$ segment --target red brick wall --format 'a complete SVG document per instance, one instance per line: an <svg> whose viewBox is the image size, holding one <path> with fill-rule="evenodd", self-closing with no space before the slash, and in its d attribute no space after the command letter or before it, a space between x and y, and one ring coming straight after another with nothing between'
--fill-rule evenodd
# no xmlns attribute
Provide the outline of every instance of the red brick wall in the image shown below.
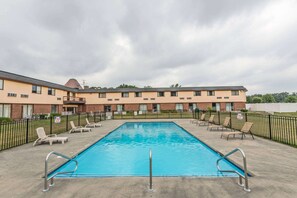
<svg viewBox="0 0 297 198"><path fill-rule="evenodd" d="M163 110L175 110L176 108L176 104L174 103L167 103L163 104L160 104L160 109Z"/></svg>
<svg viewBox="0 0 297 198"><path fill-rule="evenodd" d="M92 112L90 111L94 112L103 111L104 110L104 106L103 105L95 104L89 104L85 105L85 111L88 112Z"/></svg>
<svg viewBox="0 0 297 198"><path fill-rule="evenodd" d="M138 111L139 109L139 104L125 104L124 107L125 111Z"/></svg>
<svg viewBox="0 0 297 198"><path fill-rule="evenodd" d="M212 103L198 103L198 108L201 110L207 110L208 107L212 108L210 107L212 107Z"/></svg>
<svg viewBox="0 0 297 198"><path fill-rule="evenodd" d="M245 102L235 102L233 103L234 107L234 110L237 111L243 109L245 109Z"/></svg>
<svg viewBox="0 0 297 198"><path fill-rule="evenodd" d="M222 102L221 104L220 102L220 111L226 111L226 103Z"/></svg>
<svg viewBox="0 0 297 198"><path fill-rule="evenodd" d="M33 113L35 114L37 114L44 113L42 114L51 113L51 105L49 104L34 104L33 107Z"/></svg>
<svg viewBox="0 0 297 198"><path fill-rule="evenodd" d="M14 119L21 119L22 117L22 104L11 104L11 118Z"/></svg>

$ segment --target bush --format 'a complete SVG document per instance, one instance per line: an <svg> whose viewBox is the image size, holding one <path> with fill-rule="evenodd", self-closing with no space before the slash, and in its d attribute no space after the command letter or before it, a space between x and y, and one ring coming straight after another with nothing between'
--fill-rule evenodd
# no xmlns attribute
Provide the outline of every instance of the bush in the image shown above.
<svg viewBox="0 0 297 198"><path fill-rule="evenodd" d="M248 112L248 110L246 109L242 109L239 111L244 112Z"/></svg>
<svg viewBox="0 0 297 198"><path fill-rule="evenodd" d="M53 117L57 116L61 116L61 114L59 113L51 113L50 116Z"/></svg>
<svg viewBox="0 0 297 198"><path fill-rule="evenodd" d="M0 123L8 123L14 121L10 118L4 117L0 117Z"/></svg>

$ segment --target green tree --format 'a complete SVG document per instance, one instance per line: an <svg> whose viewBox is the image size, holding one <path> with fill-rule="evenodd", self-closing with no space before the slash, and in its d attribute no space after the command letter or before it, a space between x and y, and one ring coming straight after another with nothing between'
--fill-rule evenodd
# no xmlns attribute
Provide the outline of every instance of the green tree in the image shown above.
<svg viewBox="0 0 297 198"><path fill-rule="evenodd" d="M279 93L273 93L272 95L274 98L276 103L277 102L278 103L285 102L285 100L289 95L289 93L287 92L283 92Z"/></svg>
<svg viewBox="0 0 297 198"><path fill-rule="evenodd" d="M252 96L247 96L246 99L247 103L253 103L252 100Z"/></svg>
<svg viewBox="0 0 297 198"><path fill-rule="evenodd" d="M260 97L256 97L258 96L252 98L252 103L262 103L262 98Z"/></svg>
<svg viewBox="0 0 297 198"><path fill-rule="evenodd" d="M297 97L293 95L291 95L289 96L285 99L286 104L287 103L296 103L297 101Z"/></svg>
<svg viewBox="0 0 297 198"><path fill-rule="evenodd" d="M117 87L115 88L138 88L134 85L122 84Z"/></svg>
<svg viewBox="0 0 297 198"><path fill-rule="evenodd" d="M271 95L273 94L266 94L262 96L262 102L265 103L275 103L276 102L273 96Z"/></svg>
<svg viewBox="0 0 297 198"><path fill-rule="evenodd" d="M151 86L147 85L149 86L144 86L144 88L152 88L152 86Z"/></svg>
<svg viewBox="0 0 297 198"><path fill-rule="evenodd" d="M180 85L177 83L178 84L173 84L169 87L174 88L178 88L182 86Z"/></svg>

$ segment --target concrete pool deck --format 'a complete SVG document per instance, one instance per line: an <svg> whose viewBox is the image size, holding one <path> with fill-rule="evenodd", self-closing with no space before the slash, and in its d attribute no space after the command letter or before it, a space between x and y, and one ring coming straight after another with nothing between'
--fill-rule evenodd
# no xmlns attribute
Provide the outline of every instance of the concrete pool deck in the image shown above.
<svg viewBox="0 0 297 198"><path fill-rule="evenodd" d="M254 140L248 135L243 141L238 138L228 140L220 138L220 132L208 132L205 127L199 127L190 123L188 119L177 119L168 121L174 121L182 127L216 150L224 154L238 147L242 148L247 156L248 169L256 176L249 178L249 184L252 191L249 194L237 185L238 178L207 178L185 177L159 177L153 178L154 192L148 192L148 178L144 177L119 177L84 179L55 179L55 185L47 193L43 192L44 159L50 151L60 152L66 155L70 156L74 155L99 139L103 137L108 133L126 121L124 120L111 120L103 122L103 127L97 128L91 132L70 134L66 133L59 135L69 137L69 142L63 144L54 144L51 146L47 144L33 147L31 143L0 152L0 197L114 197L175 197L179 198L186 197L290 197L297 197L297 149L278 143L258 137ZM61 163L62 159L52 157L50 167L54 167ZM230 158L241 166L242 158L238 153ZM135 120L138 121L150 121L148 120Z"/></svg>

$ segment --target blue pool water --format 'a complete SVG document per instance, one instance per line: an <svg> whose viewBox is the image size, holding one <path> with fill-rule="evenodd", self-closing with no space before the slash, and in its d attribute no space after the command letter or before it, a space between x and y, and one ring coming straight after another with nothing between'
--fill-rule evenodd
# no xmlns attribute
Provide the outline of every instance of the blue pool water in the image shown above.
<svg viewBox="0 0 297 198"><path fill-rule="evenodd" d="M231 173L220 173L216 167L216 160L221 156L213 150L173 122L129 122L124 124L105 137L94 144L75 157L79 164L76 172L72 174L62 175L56 177L95 177L118 176L149 176L149 149L151 149L153 154L153 176L189 176L212 177L218 177L227 176L232 177L238 175ZM242 174L242 170L226 160L219 163L223 169L236 170ZM63 171L71 171L74 167L74 162L68 162L60 167L52 173Z"/></svg>

